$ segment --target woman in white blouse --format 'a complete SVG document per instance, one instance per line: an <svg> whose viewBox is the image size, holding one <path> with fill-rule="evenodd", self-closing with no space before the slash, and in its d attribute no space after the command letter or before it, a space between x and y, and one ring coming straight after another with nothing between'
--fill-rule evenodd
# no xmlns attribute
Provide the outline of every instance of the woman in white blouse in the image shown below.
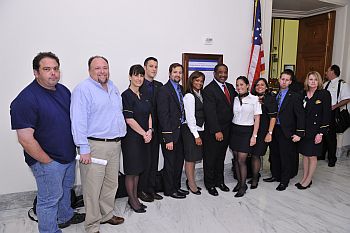
<svg viewBox="0 0 350 233"><path fill-rule="evenodd" d="M256 143L257 134L259 129L260 115L262 112L261 105L257 96L249 94L249 82L247 78L243 76L241 76L236 79L236 91L238 92L238 96L234 98L233 109L234 115L232 123L230 143L230 147L234 155L234 163L236 175L238 182L233 191L236 192L235 197L242 197L245 193L247 189L246 181L247 173L246 159L252 148Z"/></svg>
<svg viewBox="0 0 350 233"><path fill-rule="evenodd" d="M185 127L182 127L182 134L184 146L185 162L185 170L187 178L186 183L188 190L197 195L201 195L201 188L196 185L195 178L195 162L202 160L203 148L203 144L202 140L204 131L204 119L203 100L201 92L204 84L205 76L202 72L196 71L192 73L188 79L186 90L186 93L183 99L184 107L185 111L186 123Z"/></svg>

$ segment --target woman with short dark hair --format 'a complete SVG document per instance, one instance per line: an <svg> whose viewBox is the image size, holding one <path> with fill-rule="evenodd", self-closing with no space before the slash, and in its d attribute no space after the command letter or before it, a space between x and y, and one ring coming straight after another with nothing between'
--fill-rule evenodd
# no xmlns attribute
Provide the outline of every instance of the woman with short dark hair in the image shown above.
<svg viewBox="0 0 350 233"><path fill-rule="evenodd" d="M144 95L140 92L140 88L143 83L145 73L144 68L140 65L134 65L130 67L129 76L130 84L128 89L122 93L123 111L124 117L127 124L127 134L122 140L122 147L124 171L126 176L125 180L125 184L129 199L128 198L128 203L133 210L138 213L144 213L146 206L141 203L140 202L137 196L137 191L139 176L144 170L145 159L149 157L144 153L150 153L149 143L152 138L152 130L151 107L150 103L146 99Z"/></svg>

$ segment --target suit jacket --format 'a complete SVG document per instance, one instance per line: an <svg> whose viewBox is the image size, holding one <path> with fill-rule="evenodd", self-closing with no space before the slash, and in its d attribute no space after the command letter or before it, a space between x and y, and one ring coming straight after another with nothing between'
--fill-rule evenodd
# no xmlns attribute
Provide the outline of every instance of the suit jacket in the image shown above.
<svg viewBox="0 0 350 233"><path fill-rule="evenodd" d="M331 118L331 97L330 93L326 90L316 90L312 98L308 100L305 106L306 123L306 137L314 138L316 134L321 133L326 134L328 131ZM306 96L306 92L304 92L304 96Z"/></svg>
<svg viewBox="0 0 350 233"><path fill-rule="evenodd" d="M233 99L237 94L232 84L225 82L226 86L230 94L230 99L231 103L228 102L226 97L220 86L219 86L215 80L213 80L204 88L203 92L204 108L206 123L205 128L212 134L223 131L223 129L230 127L232 121L233 115Z"/></svg>
<svg viewBox="0 0 350 233"><path fill-rule="evenodd" d="M158 133L158 128L159 130L158 123L157 104L157 97L159 90L159 88L163 86L163 83L159 82L160 81L153 80L154 88L153 95L151 96L150 97L147 89L148 87L144 85L143 84L140 88L140 92L146 95L146 99L151 102L152 108L151 112L152 120L152 126L155 131L155 133Z"/></svg>
<svg viewBox="0 0 350 233"><path fill-rule="evenodd" d="M163 142L167 143L172 142L177 142L180 134L181 119L182 115L181 112L181 108L176 91L169 80L165 85L159 88L157 99L157 110L160 128L163 140ZM184 95L182 87L181 88Z"/></svg>
<svg viewBox="0 0 350 233"><path fill-rule="evenodd" d="M300 95L290 90L288 90L283 101L278 114L280 125L284 134L287 138L291 138L291 136L295 134L301 137L305 135L305 113L303 108L302 101Z"/></svg>

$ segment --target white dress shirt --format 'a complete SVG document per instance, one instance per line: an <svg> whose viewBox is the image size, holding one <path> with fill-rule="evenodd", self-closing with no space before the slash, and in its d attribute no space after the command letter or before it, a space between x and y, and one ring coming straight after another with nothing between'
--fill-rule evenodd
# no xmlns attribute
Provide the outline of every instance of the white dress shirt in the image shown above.
<svg viewBox="0 0 350 233"><path fill-rule="evenodd" d="M339 77L333 79L329 85L327 89L330 92L332 100L332 106L336 104L337 102L337 91L338 87ZM350 86L346 83L341 83L340 86L340 92L339 96L338 101L339 102L346 99L350 99ZM324 89L328 83L328 81L324 83Z"/></svg>
<svg viewBox="0 0 350 233"><path fill-rule="evenodd" d="M256 96L250 94L242 99L242 106L240 103L238 96L234 98L233 110L234 116L232 122L237 125L247 126L251 126L254 125L254 116L262 114L262 110L261 105L259 102L259 98Z"/></svg>
<svg viewBox="0 0 350 233"><path fill-rule="evenodd" d="M195 110L195 98L192 93L188 93L184 96L183 100L185 112L186 120L186 122L190 130L194 137L194 138L198 138L199 136L198 130L199 131L203 131L204 129L204 123L202 127L200 127L196 125Z"/></svg>

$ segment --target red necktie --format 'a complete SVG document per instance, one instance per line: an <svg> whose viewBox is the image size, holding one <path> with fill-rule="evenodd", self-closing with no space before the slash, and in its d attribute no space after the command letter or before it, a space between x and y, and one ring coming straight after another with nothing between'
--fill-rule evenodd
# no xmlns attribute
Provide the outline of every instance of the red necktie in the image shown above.
<svg viewBox="0 0 350 233"><path fill-rule="evenodd" d="M226 86L227 85L223 85L225 95L228 102L231 103L230 99L230 95L228 90Z"/></svg>

